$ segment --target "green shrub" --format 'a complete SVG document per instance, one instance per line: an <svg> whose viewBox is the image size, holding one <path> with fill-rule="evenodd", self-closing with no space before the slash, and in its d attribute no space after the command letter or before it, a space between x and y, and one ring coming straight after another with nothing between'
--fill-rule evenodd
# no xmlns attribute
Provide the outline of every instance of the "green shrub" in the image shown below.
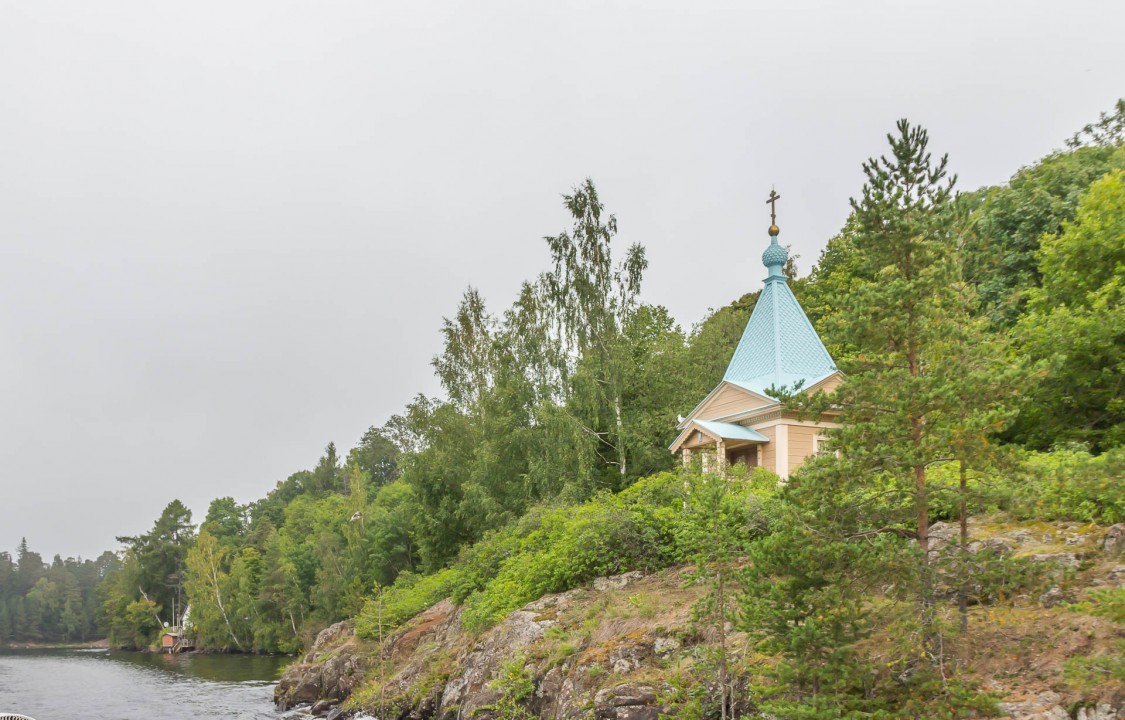
<svg viewBox="0 0 1125 720"><path fill-rule="evenodd" d="M458 569L448 568L424 577L410 572L401 573L395 583L367 601L356 619L356 633L362 637L373 639L386 634L407 620L449 596L458 579Z"/></svg>
<svg viewBox="0 0 1125 720"><path fill-rule="evenodd" d="M606 494L581 505L555 508L538 515L536 527L522 537L517 551L505 560L491 580L466 598L463 622L467 629L476 630L489 626L520 606L545 594L573 588L598 576L615 574L635 569L652 570L665 566L676 559L671 533L664 531L663 516L652 501L667 502L671 496L652 491L651 484L664 485L670 481L664 475L642 481L640 489L615 496Z"/></svg>
<svg viewBox="0 0 1125 720"><path fill-rule="evenodd" d="M1110 654L1095 656L1079 656L1068 659L1064 664L1064 677L1067 682L1082 690L1091 690L1103 688L1110 680L1125 684L1125 642L1117 642L1114 647L1114 651Z"/></svg>
<svg viewBox="0 0 1125 720"><path fill-rule="evenodd" d="M1125 625L1125 587L1117 587L1115 588L1100 588L1089 591L1086 601L1069 605L1068 609L1075 611L1106 618L1113 622Z"/></svg>
<svg viewBox="0 0 1125 720"><path fill-rule="evenodd" d="M496 720L530 720L536 716L527 708L527 704L534 694L535 689L534 678L526 666L525 657L519 654L500 667L497 677L488 686L498 694L497 703L479 709L492 711Z"/></svg>
<svg viewBox="0 0 1125 720"><path fill-rule="evenodd" d="M486 535L481 541L462 551L454 565L434 575L423 577L405 574L378 598L369 600L357 620L357 632L364 637L378 636L380 601L384 633L447 596L464 605L463 625L473 632L487 627L523 605L547 593L566 591L598 577L636 570L653 571L684 560L693 552L686 540L696 536L688 525L699 522L697 515L684 511L688 477L681 473L667 472L645 478L618 494L605 493L578 505L537 506L511 525ZM732 501L740 511L724 514L724 521L750 536L765 526L758 518L762 499L774 484L756 476L732 484Z"/></svg>
<svg viewBox="0 0 1125 720"><path fill-rule="evenodd" d="M1026 463L1026 474L1011 481L1000 483L993 491L999 504L1018 519L1065 520L1111 524L1125 521L1125 448L1115 448L1095 457L1084 450L1070 448L1030 455Z"/></svg>
<svg viewBox="0 0 1125 720"><path fill-rule="evenodd" d="M1096 456L1079 447L1067 447L1044 453L1029 453L1015 466L982 474L972 470L968 475L969 509L971 514L1005 511L1017 519L1050 521L1065 520L1111 524L1125 520L1125 448L1117 448ZM929 470L931 520L955 521L959 515L960 495L958 462L935 463Z"/></svg>
<svg viewBox="0 0 1125 720"><path fill-rule="evenodd" d="M948 579L950 588L959 587L963 574L971 578L968 589L970 601L985 604L992 604L1006 601L1020 594L1042 593L1050 582L1050 573L1045 565L1023 557L1007 557L990 550L984 550L971 557L968 566ZM956 569L956 558L951 556Z"/></svg>

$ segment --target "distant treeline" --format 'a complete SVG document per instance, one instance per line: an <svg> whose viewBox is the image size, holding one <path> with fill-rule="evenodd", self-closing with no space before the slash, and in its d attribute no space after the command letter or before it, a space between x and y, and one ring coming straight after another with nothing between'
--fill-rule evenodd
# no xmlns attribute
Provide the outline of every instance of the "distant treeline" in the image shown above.
<svg viewBox="0 0 1125 720"><path fill-rule="evenodd" d="M79 642L104 637L103 607L104 599L100 592L101 582L122 564L113 552L105 551L97 560L63 559L57 554L48 566L39 554L30 550L27 540L22 539L14 560L9 552L0 552L0 645L25 642L34 643Z"/></svg>
<svg viewBox="0 0 1125 720"><path fill-rule="evenodd" d="M445 568L475 543L516 523L532 508L546 504L579 504L674 466L667 448L678 420L719 381L757 298L756 290L713 313L689 331L678 326L665 308L640 301L646 254L638 244L616 253L617 224L588 179L563 198L571 228L546 238L552 263L523 285L515 303L496 313L472 287L441 328L445 349L432 361L445 397L418 397L385 425L371 428L345 457L330 443L314 468L293 473L259 501L240 506L232 498L215 499L197 530L186 507L174 500L146 535L124 538L119 567L107 567L101 628L116 645L145 646L190 603L192 622L204 647L246 651L296 651L328 623L357 614L377 586L402 585ZM1125 321L1120 300L1125 251L1125 102L1074 138L1068 147L1018 171L1006 185L956 195L948 182L931 197L912 198L893 172L884 172L886 187L864 187L864 199L806 277L797 278L793 262L786 269L791 285L843 372L861 379L870 368L871 349L902 315L876 319L880 307L908 308L912 292L930 292L927 321L953 339L972 326L974 346L1003 346L1006 388L1013 370L1022 380L984 427L993 441L1034 451L1068 444L1099 454L1125 443ZM910 222L930 233L918 251L917 268L940 276L913 277L913 258L890 257L897 247L879 233L909 237ZM759 267L752 237L730 248L746 269L749 288ZM874 311L866 331L853 306L858 287ZM942 386L942 392L980 393L990 379L977 377L975 386ZM19 582L17 596L27 598L38 578ZM911 202L933 216L910 218ZM931 159L916 160L923 180Z"/></svg>

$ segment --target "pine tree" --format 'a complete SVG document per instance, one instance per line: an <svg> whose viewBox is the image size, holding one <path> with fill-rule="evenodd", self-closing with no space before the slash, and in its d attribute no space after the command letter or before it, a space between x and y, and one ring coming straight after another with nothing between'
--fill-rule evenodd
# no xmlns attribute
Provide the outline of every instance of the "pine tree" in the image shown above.
<svg viewBox="0 0 1125 720"><path fill-rule="evenodd" d="M693 580L707 588L707 592L694 608L696 619L713 628L718 641L714 659L719 690L719 715L722 720L733 717L734 685L731 670L731 654L727 636L727 625L738 616L733 599L736 593L734 560L745 552L751 536L746 525L747 511L744 499L735 497L730 490L732 482L750 482L744 477L734 480L728 475L684 473L683 524L680 539L694 564Z"/></svg>
<svg viewBox="0 0 1125 720"><path fill-rule="evenodd" d="M882 471L893 481L912 486L912 508L915 521L914 537L923 553L929 550L929 528L927 468L943 449L935 446L929 418L942 399L947 374L933 356L936 346L946 341L956 326L948 311L956 304L951 288L955 267L951 204L954 179L947 177L947 156L934 163L928 149L928 132L903 120L898 123L898 135L888 135L892 157L873 158L862 165L867 179L860 199L851 201L857 228L853 240L857 252L876 272L873 280L856 284L845 302L845 321L858 346L857 366L840 395L847 412L839 441L848 459L867 472Z"/></svg>
<svg viewBox="0 0 1125 720"><path fill-rule="evenodd" d="M1013 392L1018 374L1007 363L1006 349L986 332L985 321L976 318L973 290L960 276L960 240L953 193L955 178L948 176L946 156L935 162L929 152L927 131L902 120L889 138L891 154L864 163L866 180L860 199L852 201L851 263L866 269L853 283L834 318L854 348L847 378L830 400L843 412L841 428L831 434L830 445L841 452L839 459L809 465L807 483L832 507L825 515L845 539L892 535L913 540L917 547L898 584L915 587L925 651L937 662L934 601L937 576L929 537L931 510L938 493L954 491L967 503L968 483L955 490L935 482L931 470L936 463L961 461L966 472L988 465L992 450L991 436L1002 427L1007 417L1000 403Z"/></svg>

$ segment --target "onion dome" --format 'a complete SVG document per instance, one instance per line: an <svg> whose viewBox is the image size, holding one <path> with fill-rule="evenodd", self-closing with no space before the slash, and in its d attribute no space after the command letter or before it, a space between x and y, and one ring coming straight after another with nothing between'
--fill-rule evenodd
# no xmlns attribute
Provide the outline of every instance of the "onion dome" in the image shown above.
<svg viewBox="0 0 1125 720"><path fill-rule="evenodd" d="M784 277L782 269L788 259L788 251L784 247L779 245L777 239L779 233L779 229L776 225L770 226L771 243L762 254L762 262L769 270L769 277Z"/></svg>

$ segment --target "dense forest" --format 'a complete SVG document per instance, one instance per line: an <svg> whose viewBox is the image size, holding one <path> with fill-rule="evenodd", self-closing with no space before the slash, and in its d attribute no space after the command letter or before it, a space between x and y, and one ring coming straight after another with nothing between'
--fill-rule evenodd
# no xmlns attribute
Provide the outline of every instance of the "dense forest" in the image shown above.
<svg viewBox="0 0 1125 720"><path fill-rule="evenodd" d="M100 590L102 581L121 565L118 555L107 551L94 561L55 556L50 564L45 563L40 555L29 548L27 540L22 539L14 559L9 552L0 552L0 645L12 642L79 642L105 637L103 599Z"/></svg>
<svg viewBox="0 0 1125 720"><path fill-rule="evenodd" d="M929 547L929 524L997 510L1017 517L1111 523L1125 520L1121 478L1125 452L1125 100L1075 135L1066 147L1016 172L1007 184L960 193L951 160L934 157L926 131L903 121L889 134L886 154L867 161L848 219L805 277L789 262L790 285L847 379L830 398L779 387L776 394L798 411L815 413L829 403L843 412L844 427L830 436L828 448L781 487L758 472L738 483L679 468L667 448L681 415L718 383L758 296L750 292L685 331L664 308L642 301L645 250L616 244L617 223L588 179L563 197L572 226L545 238L552 261L507 308L494 309L471 287L441 327L444 349L432 362L444 396L417 398L384 425L370 428L345 455L331 442L312 468L295 472L255 503L214 499L198 526L183 503L172 501L145 536L118 538L125 549L94 562L56 561L49 567L23 545L15 561L0 554L0 641L84 639L100 633L117 646L146 648L187 609L200 646L222 651L297 652L333 621L356 616L359 633L375 637L445 596L466 606L465 624L484 628L528 600L615 572L693 562L733 589L714 613L751 633L761 650L781 659L768 670L777 717L831 717L909 702L976 708L977 695L935 670L945 636L967 628L966 607L1031 581L1033 570L986 554L936 561ZM904 630L889 671L871 671L860 641L888 622ZM887 605L872 608L865 591L886 585L895 578ZM958 595L959 620L946 618L938 600ZM714 671L724 679L735 672L720 656ZM989 580L971 587L957 580L969 573ZM716 700L725 714L730 699L725 688Z"/></svg>

